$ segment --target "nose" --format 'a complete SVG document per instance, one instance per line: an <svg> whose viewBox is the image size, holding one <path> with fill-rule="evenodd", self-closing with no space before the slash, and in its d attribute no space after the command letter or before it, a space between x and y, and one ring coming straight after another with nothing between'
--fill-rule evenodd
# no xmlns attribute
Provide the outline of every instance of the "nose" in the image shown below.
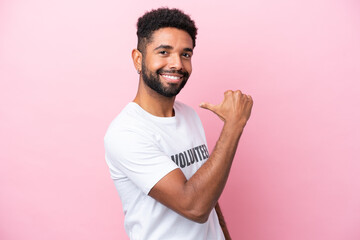
<svg viewBox="0 0 360 240"><path fill-rule="evenodd" d="M170 57L169 62L169 68L172 69L177 70L181 70L183 67L183 65L181 57L182 56L174 55Z"/></svg>

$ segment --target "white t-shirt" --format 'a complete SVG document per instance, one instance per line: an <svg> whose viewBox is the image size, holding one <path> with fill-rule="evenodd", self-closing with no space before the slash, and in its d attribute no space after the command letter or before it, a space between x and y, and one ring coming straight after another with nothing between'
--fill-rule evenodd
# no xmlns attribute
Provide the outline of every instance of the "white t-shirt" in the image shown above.
<svg viewBox="0 0 360 240"><path fill-rule="evenodd" d="M157 117L143 110L138 104L131 101L111 123L105 136L105 156L111 175L121 199L125 218L125 229L131 240L218 240L225 239L214 208L207 222L202 224L189 220L168 208L148 195L153 186L168 173L177 168L181 169L187 179L193 175L209 157L205 135L201 122L195 111L191 108L179 102L174 102L175 117Z"/></svg>

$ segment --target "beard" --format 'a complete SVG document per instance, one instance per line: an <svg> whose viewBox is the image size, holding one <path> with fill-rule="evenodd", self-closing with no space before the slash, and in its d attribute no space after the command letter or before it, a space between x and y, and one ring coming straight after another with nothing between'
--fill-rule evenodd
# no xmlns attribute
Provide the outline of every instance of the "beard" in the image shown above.
<svg viewBox="0 0 360 240"><path fill-rule="evenodd" d="M159 69L154 73L150 72L146 67L143 61L142 63L142 68L141 75L146 85L159 94L165 97L171 98L177 95L185 85L189 77L189 73L187 71L175 70L167 70ZM168 83L168 86L167 86L161 82L160 78L160 74L164 74L165 73L174 73L181 74L182 76L182 80L179 86L177 83Z"/></svg>

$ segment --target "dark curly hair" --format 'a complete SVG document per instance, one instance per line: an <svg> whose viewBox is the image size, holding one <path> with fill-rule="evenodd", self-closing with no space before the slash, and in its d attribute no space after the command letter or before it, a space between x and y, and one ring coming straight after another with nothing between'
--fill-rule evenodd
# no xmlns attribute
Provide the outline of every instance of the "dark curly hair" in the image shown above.
<svg viewBox="0 0 360 240"><path fill-rule="evenodd" d="M138 45L137 46L138 50L144 53L146 46L151 40L153 32L161 28L172 27L186 31L191 37L193 42L193 47L195 47L195 42L197 33L197 29L193 20L186 14L180 10L175 8L171 9L167 8L159 8L146 13L138 19L137 26Z"/></svg>

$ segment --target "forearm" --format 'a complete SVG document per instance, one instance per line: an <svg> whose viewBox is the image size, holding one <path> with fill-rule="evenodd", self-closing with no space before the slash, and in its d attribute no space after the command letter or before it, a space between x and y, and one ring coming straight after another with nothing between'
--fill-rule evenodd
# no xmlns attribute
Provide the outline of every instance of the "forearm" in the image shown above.
<svg viewBox="0 0 360 240"><path fill-rule="evenodd" d="M225 186L233 160L243 128L229 123L225 123L219 138L214 149L209 158L203 165L185 184L185 188L186 193L185 196L188 196L189 203L191 203L194 210L200 212L199 215L203 215L203 218L207 218L209 213L213 209L219 198Z"/></svg>
<svg viewBox="0 0 360 240"><path fill-rule="evenodd" d="M224 126L214 149L208 160L203 164L191 178L187 180L180 169L175 169L160 180L150 191L149 195L169 208L190 219L197 222L205 222L220 196L225 186L241 135L248 119L249 119L253 102L251 97L244 95L239 91L234 92L229 90L224 93L225 96L223 102L219 105L215 105L202 103L201 107L212 111L220 117L224 122Z"/></svg>

